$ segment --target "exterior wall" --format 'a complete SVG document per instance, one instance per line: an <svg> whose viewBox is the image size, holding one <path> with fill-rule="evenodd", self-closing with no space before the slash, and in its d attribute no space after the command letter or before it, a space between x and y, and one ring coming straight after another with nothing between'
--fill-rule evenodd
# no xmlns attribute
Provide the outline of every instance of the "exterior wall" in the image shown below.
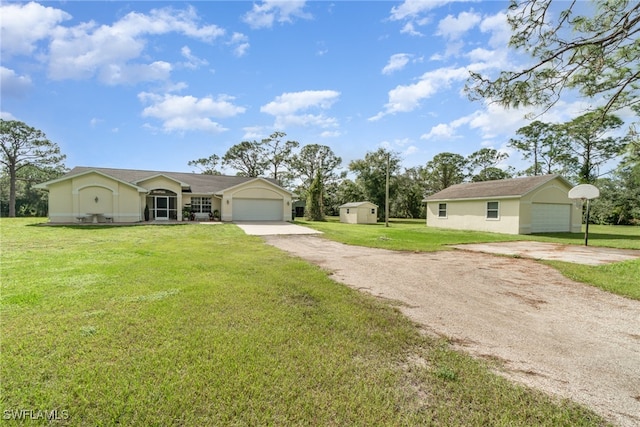
<svg viewBox="0 0 640 427"><path fill-rule="evenodd" d="M427 224L432 227L465 230L471 230L511 234L519 234L519 216L520 206L519 199L515 198L503 199L496 199L464 200L442 201L429 201L427 204ZM496 201L499 203L499 217L495 219L486 218L487 202ZM438 213L439 203L447 203L447 218L442 218L438 217Z"/></svg>
<svg viewBox="0 0 640 427"><path fill-rule="evenodd" d="M357 224L358 223L358 219L357 208L340 208L340 222L345 223L353 224ZM348 209L349 213L346 213Z"/></svg>
<svg viewBox="0 0 640 427"><path fill-rule="evenodd" d="M74 213L73 206L72 184L71 181L65 181L52 184L49 188L49 203L48 212L49 220L55 223L74 222L78 212Z"/></svg>
<svg viewBox="0 0 640 427"><path fill-rule="evenodd" d="M141 199L137 190L130 186L96 173L91 173L53 184L49 187L49 221L56 223L75 222L77 217L95 214L111 216L114 222L136 222L142 220Z"/></svg>
<svg viewBox="0 0 640 427"><path fill-rule="evenodd" d="M566 204L571 206L571 233L577 233L581 232L582 224L582 213L581 208L575 206L574 201L568 198L568 192L571 188L560 181L556 179L546 184L540 188L522 197L521 201L520 234L530 234L532 229L532 203Z"/></svg>
<svg viewBox="0 0 640 427"><path fill-rule="evenodd" d="M291 205L292 199L289 193L278 189L274 186L272 187L264 181L256 180L235 187L224 192L221 202L221 217L222 221L233 221L233 199L261 199L282 200L282 221L291 221Z"/></svg>
<svg viewBox="0 0 640 427"><path fill-rule="evenodd" d="M354 207L340 207L340 222L346 223L357 224L373 224L377 223L377 207L372 204L366 204L366 205ZM371 210L374 209L374 213L372 215ZM349 213L346 211L349 210Z"/></svg>

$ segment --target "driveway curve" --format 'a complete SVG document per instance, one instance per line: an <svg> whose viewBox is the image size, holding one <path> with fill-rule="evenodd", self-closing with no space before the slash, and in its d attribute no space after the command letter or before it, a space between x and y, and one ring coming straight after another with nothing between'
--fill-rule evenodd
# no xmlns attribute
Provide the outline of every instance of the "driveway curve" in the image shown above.
<svg viewBox="0 0 640 427"><path fill-rule="evenodd" d="M335 280L377 296L400 301L403 313L434 335L448 337L456 347L476 356L502 360L504 368L502 374L516 381L588 406L615 424L626 427L640 425L640 301L630 300L567 279L554 269L527 259L519 259L462 251L446 251L427 253L402 252L346 245L315 236L264 236L267 243L313 263L331 272Z"/></svg>

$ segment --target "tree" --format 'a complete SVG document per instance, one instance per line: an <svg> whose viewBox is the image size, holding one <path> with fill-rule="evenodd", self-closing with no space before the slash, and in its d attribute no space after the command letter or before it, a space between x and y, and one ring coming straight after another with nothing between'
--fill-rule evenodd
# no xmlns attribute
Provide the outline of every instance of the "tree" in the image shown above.
<svg viewBox="0 0 640 427"><path fill-rule="evenodd" d="M622 0L618 1L596 0L590 16L576 14L576 10L586 3L573 1L565 3L569 6L562 11L551 11L552 6L557 3L550 0L511 0L508 18L512 31L510 46L534 57L534 64L515 71L502 71L495 80L472 71L466 90L471 99L487 99L507 107L532 106L542 106L547 110L558 101L565 89L577 89L581 95L601 104L601 114L640 104L640 45L638 41L640 29L640 2Z"/></svg>
<svg viewBox="0 0 640 427"><path fill-rule="evenodd" d="M256 141L251 142L244 141L231 147L226 153L223 158L223 164L231 167L237 170L239 176L252 177L257 177L263 175L267 166L260 143Z"/></svg>
<svg viewBox="0 0 640 427"><path fill-rule="evenodd" d="M572 167L575 162L570 150L570 145L568 140L560 125L535 121L519 129L515 132L522 137L519 139L511 139L508 145L518 150L522 153L524 159L531 159L533 162L532 166L525 171L525 175L535 176L540 175L557 173L566 174Z"/></svg>
<svg viewBox="0 0 640 427"><path fill-rule="evenodd" d="M335 187L339 180L343 178L347 174L338 172L342 159L334 154L330 147L323 145L312 144L303 146L299 153L292 158L289 166L292 172L301 182L298 188L298 192L301 197L306 197L308 191L314 178L318 176L321 181L321 185L324 190L323 201L326 196L327 190ZM324 202L322 206L327 206Z"/></svg>
<svg viewBox="0 0 640 427"><path fill-rule="evenodd" d="M217 166L220 160L218 155L214 154L206 158L201 158L196 160L192 160L188 162L188 166L196 167L200 169L202 174L209 175L221 175L221 172L217 170Z"/></svg>
<svg viewBox="0 0 640 427"><path fill-rule="evenodd" d="M365 155L365 159L352 161L349 165L349 169L357 175L356 182L362 189L367 200L379 206L378 213L379 219L383 219L385 202L385 187L387 168L389 166L390 184L390 199L394 199L396 188L395 176L399 171L400 159L397 153L393 153L383 148L381 148L374 152L369 152Z"/></svg>
<svg viewBox="0 0 640 427"><path fill-rule="evenodd" d="M462 183L466 177L464 171L468 161L460 154L445 152L435 155L431 161L427 162L426 166L424 170L426 185L426 195L430 195L440 191L452 185Z"/></svg>
<svg viewBox="0 0 640 427"><path fill-rule="evenodd" d="M323 221L324 217L323 196L324 190L320 171L318 170L308 190L306 206L306 213L307 219L314 221Z"/></svg>
<svg viewBox="0 0 640 427"><path fill-rule="evenodd" d="M578 179L580 183L593 183L600 175L599 168L620 154L622 150L629 142L628 137L611 137L610 132L619 128L623 125L623 121L616 116L610 115L602 116L601 112L597 111L584 114L563 125L563 129L571 144L571 149L577 158L578 168Z"/></svg>
<svg viewBox="0 0 640 427"><path fill-rule="evenodd" d="M339 206L343 204L366 199L365 191L355 182L349 179L343 179L336 187L331 207L335 212L339 212Z"/></svg>
<svg viewBox="0 0 640 427"><path fill-rule="evenodd" d="M491 148L483 148L468 156L467 161L470 176L473 182L511 178L511 173L507 171L504 171L496 167L500 162L508 158L508 154Z"/></svg>
<svg viewBox="0 0 640 427"><path fill-rule="evenodd" d="M280 172L284 166L285 171L293 158L291 158L293 150L299 146L298 141L290 141L282 142L282 138L286 136L286 133L280 132L275 132L268 138L263 139L261 143L262 147L262 151L265 157L265 163L271 166L271 177L277 180L281 180L284 178Z"/></svg>
<svg viewBox="0 0 640 427"><path fill-rule="evenodd" d="M393 217L406 218L418 218L423 217L424 211L424 205L422 201L424 198L424 172L422 167L407 168L404 172L396 177L397 187L402 191L397 191L391 205L391 212Z"/></svg>
<svg viewBox="0 0 640 427"><path fill-rule="evenodd" d="M302 147L299 153L293 157L291 164L291 168L295 173L298 178L302 180L303 186L308 187L316 175L319 170L324 183L335 182L344 176L336 171L341 167L342 159L336 155L327 145L311 144Z"/></svg>
<svg viewBox="0 0 640 427"><path fill-rule="evenodd" d="M16 184L19 178L19 173L25 168L29 167L44 171L60 170L64 168L63 162L66 156L61 154L59 146L47 139L45 134L41 131L29 126L22 122L13 120L7 121L0 119L0 145L1 151L0 162L5 170L9 177L9 202L8 217L16 217Z"/></svg>

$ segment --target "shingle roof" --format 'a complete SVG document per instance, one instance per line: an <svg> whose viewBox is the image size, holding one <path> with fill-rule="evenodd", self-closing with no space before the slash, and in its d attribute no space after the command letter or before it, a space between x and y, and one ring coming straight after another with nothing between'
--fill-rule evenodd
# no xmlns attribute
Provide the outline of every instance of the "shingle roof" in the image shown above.
<svg viewBox="0 0 640 427"><path fill-rule="evenodd" d="M149 178L159 175L164 175L183 183L188 184L192 193L201 194L216 194L221 192L226 189L246 182L255 179L251 177L232 176L220 175L208 175L192 173L125 169L86 167L79 166L74 168L60 179L63 179L91 171L96 171L120 180L134 184ZM279 185L276 180L269 178L263 178L276 185Z"/></svg>
<svg viewBox="0 0 640 427"><path fill-rule="evenodd" d="M557 174L498 180L468 183L464 183L451 186L443 190L425 198L426 201L459 199L472 199L492 197L515 197L522 196L550 181L558 178L568 185L571 185L565 180Z"/></svg>
<svg viewBox="0 0 640 427"><path fill-rule="evenodd" d="M377 205L367 201L363 201L365 202L354 202L346 203L342 205L339 206L339 208L352 208L359 207L365 205L372 205L377 207Z"/></svg>

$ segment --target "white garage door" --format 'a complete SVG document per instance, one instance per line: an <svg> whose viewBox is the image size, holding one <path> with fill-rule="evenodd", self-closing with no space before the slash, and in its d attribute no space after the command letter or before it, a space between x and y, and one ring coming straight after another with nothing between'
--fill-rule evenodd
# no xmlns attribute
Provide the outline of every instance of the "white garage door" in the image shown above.
<svg viewBox="0 0 640 427"><path fill-rule="evenodd" d="M571 205L567 204L552 204L534 203L532 206L532 233L557 232L569 232L571 228Z"/></svg>
<svg viewBox="0 0 640 427"><path fill-rule="evenodd" d="M283 213L282 200L262 199L233 199L233 221L282 221L283 217Z"/></svg>

